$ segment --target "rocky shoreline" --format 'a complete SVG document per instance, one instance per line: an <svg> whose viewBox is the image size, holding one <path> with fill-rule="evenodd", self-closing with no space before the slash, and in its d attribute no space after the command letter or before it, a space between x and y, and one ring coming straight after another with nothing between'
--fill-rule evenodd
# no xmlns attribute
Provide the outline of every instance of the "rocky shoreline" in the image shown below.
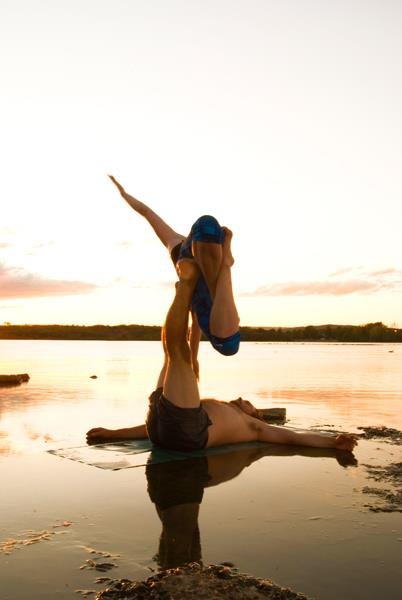
<svg viewBox="0 0 402 600"><path fill-rule="evenodd" d="M126 579L116 580L111 580L111 584L104 590L97 593L95 600L235 600L309 600L307 596L279 586L268 579L258 579L245 574L239 574L234 568L224 565L215 565L203 566L198 563L192 563L185 566L162 571L143 581L131 581Z"/></svg>
<svg viewBox="0 0 402 600"><path fill-rule="evenodd" d="M402 462L398 462L385 465L376 465L364 464L369 478L388 487L377 487L365 486L362 491L365 494L372 496L372 501L364 506L373 512L402 512ZM402 445L402 431L383 426L377 427L359 427L357 428L364 431L362 437L369 439L377 439L390 444L397 445Z"/></svg>
<svg viewBox="0 0 402 600"><path fill-rule="evenodd" d="M373 503L364 505L373 512L402 512L402 462L398 463L393 463L387 466L365 465L369 477L378 483L382 483L392 487L385 488L365 486L362 491L366 494L373 496Z"/></svg>
<svg viewBox="0 0 402 600"><path fill-rule="evenodd" d="M385 442L393 444L402 445L402 431L384 426L373 426L365 427L361 426L356 428L363 431L361 435L362 439L380 439Z"/></svg>

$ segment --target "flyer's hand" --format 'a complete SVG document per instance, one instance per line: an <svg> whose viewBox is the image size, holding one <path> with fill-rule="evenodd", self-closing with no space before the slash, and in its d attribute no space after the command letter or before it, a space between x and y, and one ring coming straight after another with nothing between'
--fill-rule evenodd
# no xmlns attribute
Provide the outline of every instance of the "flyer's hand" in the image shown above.
<svg viewBox="0 0 402 600"><path fill-rule="evenodd" d="M117 181L113 175L108 175L108 176L118 189L121 195L125 198L127 195L122 185Z"/></svg>

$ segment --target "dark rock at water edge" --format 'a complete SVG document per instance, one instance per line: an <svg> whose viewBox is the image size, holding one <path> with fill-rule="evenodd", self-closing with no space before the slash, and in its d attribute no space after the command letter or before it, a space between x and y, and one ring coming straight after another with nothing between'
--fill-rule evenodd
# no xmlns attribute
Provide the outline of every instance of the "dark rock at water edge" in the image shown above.
<svg viewBox="0 0 402 600"><path fill-rule="evenodd" d="M368 439L378 438L383 440L389 443L398 444L402 444L402 431L384 426L366 426L368 427L359 426L358 429L364 431L361 437Z"/></svg>
<svg viewBox="0 0 402 600"><path fill-rule="evenodd" d="M390 464L386 466L370 465L365 465L369 477L379 483L393 486L390 488L364 486L363 493L371 495L374 501L366 505L372 512L402 512L402 462Z"/></svg>
<svg viewBox="0 0 402 600"><path fill-rule="evenodd" d="M262 414L263 419L267 422L276 422L285 423L286 419L286 408L276 407L268 408L260 409L260 413Z"/></svg>
<svg viewBox="0 0 402 600"><path fill-rule="evenodd" d="M28 382L30 378L30 376L26 373L22 374L0 375L0 386L5 386L20 385L21 383Z"/></svg>
<svg viewBox="0 0 402 600"><path fill-rule="evenodd" d="M192 563L185 566L162 571L144 581L114 580L112 585L97 594L96 600L200 600L253 600L309 600L306 596L278 586L268 579L259 579L246 575L237 573L228 566L217 565L203 566L197 563Z"/></svg>

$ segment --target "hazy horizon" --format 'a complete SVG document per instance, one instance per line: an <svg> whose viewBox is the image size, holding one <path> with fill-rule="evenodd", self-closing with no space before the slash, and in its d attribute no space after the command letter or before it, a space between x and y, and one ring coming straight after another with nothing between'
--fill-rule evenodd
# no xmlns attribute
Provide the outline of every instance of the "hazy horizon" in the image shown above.
<svg viewBox="0 0 402 600"><path fill-rule="evenodd" d="M19 323L3 322L0 327L11 327L15 326L22 327L40 326L71 327L94 327L98 326L107 327L132 326L147 327L161 327L164 323L143 323L135 322L125 323L121 322L109 323L94 323L89 325L85 323L53 323L49 322L37 323ZM374 321L376 322L358 323L337 323L333 322L316 324L306 323L291 326L285 325L271 325L247 324L247 325L240 323L240 328L251 328L255 329L259 328L268 329L286 329L307 327L311 326L319 328L320 327L362 327L369 324L380 323L391 329L400 329L394 324L387 325L381 321Z"/></svg>

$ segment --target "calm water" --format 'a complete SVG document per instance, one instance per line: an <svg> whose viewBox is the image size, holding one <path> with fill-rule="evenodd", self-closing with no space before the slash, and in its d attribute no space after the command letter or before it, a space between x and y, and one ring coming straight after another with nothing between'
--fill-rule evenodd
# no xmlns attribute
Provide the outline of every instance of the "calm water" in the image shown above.
<svg viewBox="0 0 402 600"><path fill-rule="evenodd" d="M0 543L7 539L19 540L8 555L0 551L1 600L77 598L76 589L100 589L94 581L97 576L144 578L160 564L170 566L184 560L231 561L240 569L323 600L372 600L380 595L387 600L401 598L402 554L402 519L400 513L372 513L364 506L369 499L361 489L371 484L364 465L402 461L401 447L374 441L361 441L356 452L357 465L342 466L332 452L304 452L271 446L260 450L240 450L232 454L189 463L106 471L46 454L47 449L83 445L86 430L94 426L120 427L142 423L146 408L146 399L155 384L162 358L159 344L151 342L0 341L0 373L28 372L32 377L28 385L0 390L0 448L1 504ZM382 425L402 429L402 345L286 344L247 343L236 357L224 358L213 352L207 344L200 344L201 396L225 399L248 398L259 407L286 406L290 427L317 425L355 431L359 425ZM120 556L102 559L118 565L105 574L89 568L90 548ZM169 518L162 524L150 496ZM37 543L22 544L35 538L34 532L43 534Z"/></svg>

